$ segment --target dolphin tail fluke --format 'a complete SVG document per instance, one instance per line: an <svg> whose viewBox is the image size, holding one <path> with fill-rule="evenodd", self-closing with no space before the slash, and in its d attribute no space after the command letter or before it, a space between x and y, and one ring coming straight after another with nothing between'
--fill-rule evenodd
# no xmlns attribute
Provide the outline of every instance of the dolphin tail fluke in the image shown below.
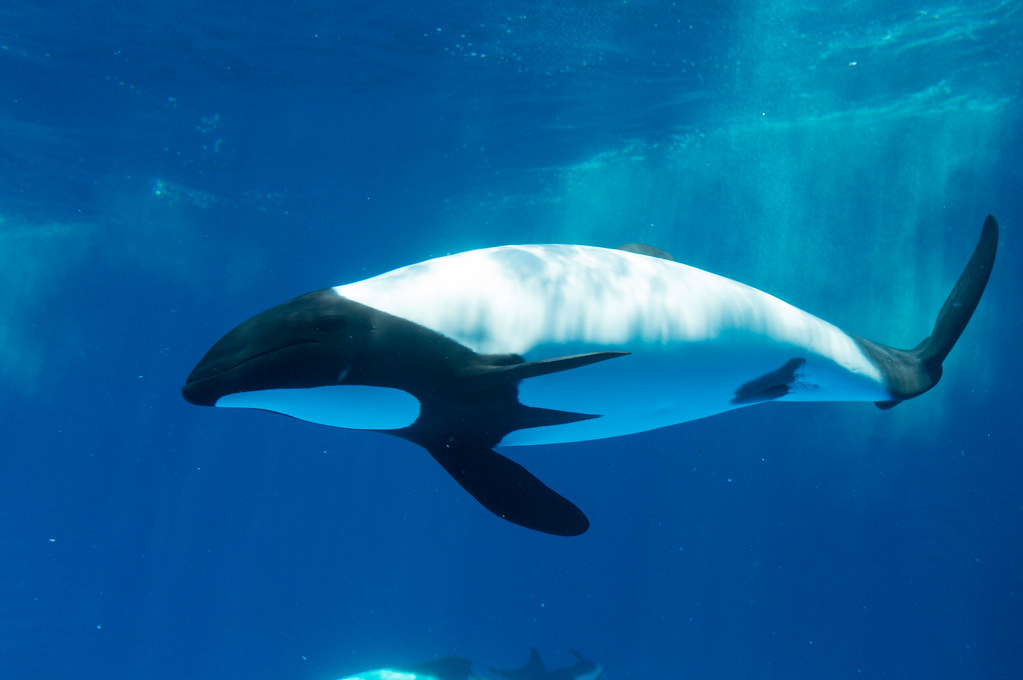
<svg viewBox="0 0 1023 680"><path fill-rule="evenodd" d="M469 493L483 506L501 518L527 528L558 536L575 536L584 533L589 528L589 521L579 508L551 489L520 465L488 448L459 445L457 441L427 448L433 458Z"/></svg>
<svg viewBox="0 0 1023 680"><path fill-rule="evenodd" d="M939 314L931 335L914 350L925 364L936 369L940 373L940 367L970 320L986 286L994 261L998 243L999 231L997 222L993 216L989 215L984 222L980 238L973 254L951 293L946 300Z"/></svg>
<svg viewBox="0 0 1023 680"><path fill-rule="evenodd" d="M985 289L995 258L999 235L998 223L990 214L985 220L978 243L969 261L940 311L930 336L912 350L898 350L859 339L860 344L886 373L886 385L893 398L888 401L877 402L878 408L888 409L905 400L919 395L935 386L942 376L942 364L970 320Z"/></svg>

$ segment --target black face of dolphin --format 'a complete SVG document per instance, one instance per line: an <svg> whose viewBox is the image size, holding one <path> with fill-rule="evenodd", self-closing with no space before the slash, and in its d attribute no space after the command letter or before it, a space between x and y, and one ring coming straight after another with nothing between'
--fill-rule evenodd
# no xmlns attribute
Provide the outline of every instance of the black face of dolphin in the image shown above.
<svg viewBox="0 0 1023 680"><path fill-rule="evenodd" d="M301 388L341 384L349 375L372 328L372 322L364 312L367 308L343 298L330 288L304 295L260 313L236 327L215 343L189 375L182 389L183 397L191 404L213 406L222 396L239 392L287 388Z"/></svg>
<svg viewBox="0 0 1023 680"><path fill-rule="evenodd" d="M586 420L597 416L525 406L518 401L518 385L521 380L573 369L625 355L621 352L599 352L526 362L519 355L481 355L447 337L418 324L340 296L331 288L301 296L250 318L215 343L189 375L181 393L191 404L213 406L224 396L244 392L350 385L391 388L415 397L421 410L408 426L377 430L415 443L426 449L462 487L493 513L509 521L544 532L565 536L582 534L589 522L581 511L518 464L492 450L508 432L523 428L556 425Z"/></svg>

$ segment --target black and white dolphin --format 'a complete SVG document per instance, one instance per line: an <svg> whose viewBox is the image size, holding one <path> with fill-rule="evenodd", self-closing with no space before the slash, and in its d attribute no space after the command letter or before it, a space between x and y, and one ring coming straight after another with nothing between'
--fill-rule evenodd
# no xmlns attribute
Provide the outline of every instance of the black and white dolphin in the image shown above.
<svg viewBox="0 0 1023 680"><path fill-rule="evenodd" d="M256 315L221 338L191 372L182 393L192 404L264 409L335 427L375 430L409 440L425 448L466 490L494 514L523 526L558 535L578 535L589 527L583 512L514 462L492 450L496 447L572 442L624 435L680 423L763 401L873 401L884 409L929 390L940 379L943 361L971 318L988 280L997 247L998 225L989 215L972 258L940 311L931 335L912 350L900 350L859 338L750 286L657 256L659 252L562 245L502 246L441 257L350 284L309 293Z"/></svg>

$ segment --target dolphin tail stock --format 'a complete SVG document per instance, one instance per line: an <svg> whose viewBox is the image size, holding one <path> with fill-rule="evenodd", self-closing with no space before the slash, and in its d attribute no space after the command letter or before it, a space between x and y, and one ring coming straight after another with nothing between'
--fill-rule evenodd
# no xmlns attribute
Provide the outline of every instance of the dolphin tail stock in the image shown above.
<svg viewBox="0 0 1023 680"><path fill-rule="evenodd" d="M456 439L449 442L427 446L428 452L458 483L484 507L501 518L527 528L559 536L575 536L584 533L589 528L589 521L578 507L548 487L522 466L488 448L462 444Z"/></svg>
<svg viewBox="0 0 1023 680"><path fill-rule="evenodd" d="M987 215L975 250L941 309L930 335L912 350L899 350L858 338L857 342L885 373L886 387L892 396L892 400L875 402L879 408L888 409L907 399L920 395L935 386L942 376L942 364L959 338L972 316L986 287L996 255L999 233L998 221L991 215Z"/></svg>

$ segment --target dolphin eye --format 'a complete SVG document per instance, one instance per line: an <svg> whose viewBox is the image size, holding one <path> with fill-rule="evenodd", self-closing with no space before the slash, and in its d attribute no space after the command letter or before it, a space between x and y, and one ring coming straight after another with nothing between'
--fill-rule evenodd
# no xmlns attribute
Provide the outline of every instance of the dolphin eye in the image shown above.
<svg viewBox="0 0 1023 680"><path fill-rule="evenodd" d="M316 330L328 334L334 334L344 329L346 322L344 318L335 316L327 316L318 320L316 324Z"/></svg>

